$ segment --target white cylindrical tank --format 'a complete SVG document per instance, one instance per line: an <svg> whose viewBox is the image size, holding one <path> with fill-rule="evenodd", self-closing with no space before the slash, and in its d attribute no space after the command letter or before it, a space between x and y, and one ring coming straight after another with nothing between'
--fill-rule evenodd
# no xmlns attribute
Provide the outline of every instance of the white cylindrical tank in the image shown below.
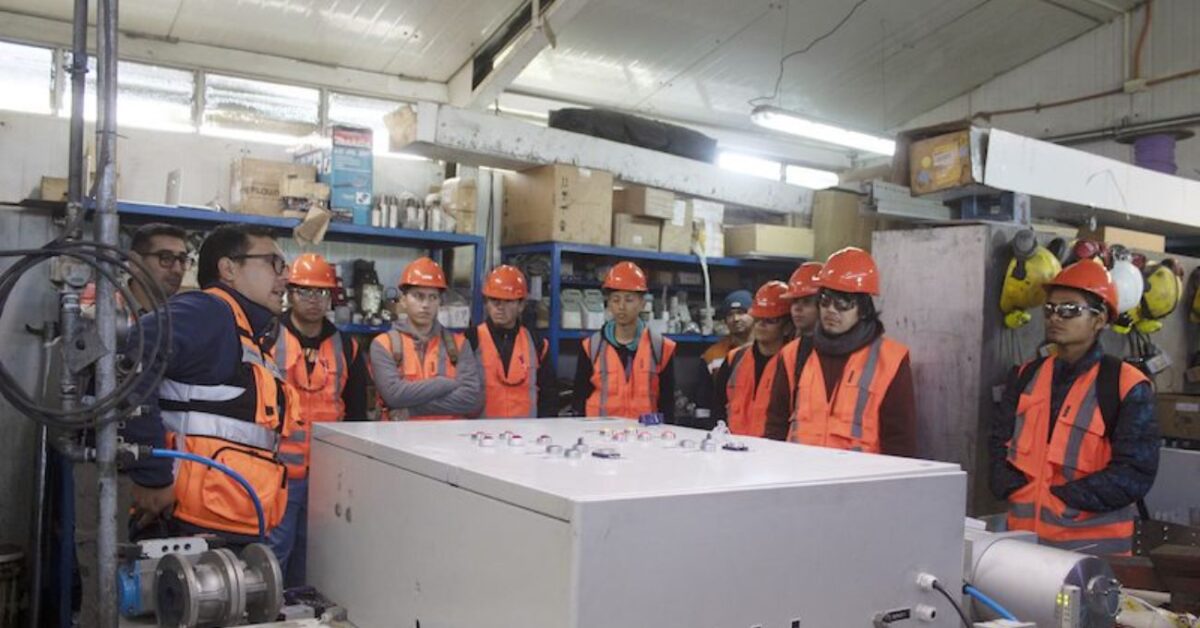
<svg viewBox="0 0 1200 628"><path fill-rule="evenodd" d="M1023 622L1032 622L1040 626L1068 626L1080 628L1113 628L1118 610L1120 586L1108 564L1100 558L1036 544L1036 537L1028 533L992 533L968 528L966 532L966 555L968 562L964 580L997 602ZM996 619L996 615L977 602L972 603L972 615L977 619Z"/></svg>

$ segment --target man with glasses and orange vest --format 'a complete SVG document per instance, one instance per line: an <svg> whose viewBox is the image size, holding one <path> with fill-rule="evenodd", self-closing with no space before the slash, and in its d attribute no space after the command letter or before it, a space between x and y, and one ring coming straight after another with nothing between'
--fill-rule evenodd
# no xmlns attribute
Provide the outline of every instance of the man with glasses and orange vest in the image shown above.
<svg viewBox="0 0 1200 628"><path fill-rule="evenodd" d="M796 337L783 346L779 353L779 367L771 384L764 437L776 440L786 440L788 423L794 409L793 396L797 381L797 375L812 352L813 338L819 319L818 297L819 289L816 283L816 277L823 265L817 262L805 262L794 271L788 282L789 289L785 296L790 302L790 313Z"/></svg>
<svg viewBox="0 0 1200 628"><path fill-rule="evenodd" d="M402 272L399 283L401 310L407 315L394 323L392 330L376 337L370 348L370 365L381 407L381 420L441 420L477 417L483 407L484 397L482 372L473 352L462 333L455 333L443 327L437 318L443 294L448 287L442 267L430 258L421 257L408 264Z"/></svg>
<svg viewBox="0 0 1200 628"><path fill-rule="evenodd" d="M772 385L776 378L781 348L790 340L794 332L790 315L789 286L781 281L769 281L758 289L748 312L755 320L752 332L753 342L735 349L730 352L715 376L713 413L713 424L720 420L726 420L729 430L736 435L762 437L765 432L767 411Z"/></svg>
<svg viewBox="0 0 1200 628"><path fill-rule="evenodd" d="M301 427L298 398L275 363L273 353L290 269L269 229L244 225L222 225L213 230L200 247L197 277L202 290L181 294L169 301L171 353L166 357L165 373L155 396L149 397L148 412L125 422L124 438L134 444L176 449L218 461L241 474L251 485L262 506L267 532L281 522L287 505L286 469L277 453L281 442ZM134 462L128 470L138 489L134 494L134 539L214 533L234 548L257 540L258 522L253 502L240 485L221 472L196 462L149 458ZM142 317L143 329L150 338L161 330L160 311Z"/></svg>
<svg viewBox="0 0 1200 628"><path fill-rule="evenodd" d="M787 430L788 440L802 444L911 457L916 454L916 423L913 384L908 348L886 336L872 297L880 294L878 269L870 255L861 249L850 247L833 253L817 274L819 322L813 336L813 349L797 375L794 409ZM780 426L768 427L768 433L778 433Z"/></svg>
<svg viewBox="0 0 1200 628"><path fill-rule="evenodd" d="M285 587L300 586L306 582L306 556L308 477L313 423L347 420L365 420L367 372L364 358L353 338L342 335L327 316L331 306L332 289L337 285L336 273L331 265L319 254L305 253L293 262L288 288L289 306L274 351L275 362L297 393L304 424L280 444L280 458L288 468L288 501L284 518L272 532L269 541L283 571Z"/></svg>
<svg viewBox="0 0 1200 628"><path fill-rule="evenodd" d="M528 292L526 278L518 268L501 264L486 277L482 291L485 303L486 322L466 331L467 339L482 364L485 386L483 418L553 417L558 415L555 375L548 359L549 343L519 322Z"/></svg>
<svg viewBox="0 0 1200 628"><path fill-rule="evenodd" d="M675 342L649 329L641 318L648 286L644 272L634 263L622 260L609 270L602 285L607 299L607 308L612 320L607 321L600 330L583 340L575 377L573 409L577 416L639 418L643 415L660 413L664 422L674 422L675 390L673 367Z"/></svg>
<svg viewBox="0 0 1200 628"><path fill-rule="evenodd" d="M1118 555L1131 553L1136 506L1154 484L1159 458L1159 434L1154 415L1155 402L1152 384L1137 368L1103 352L1098 338L1105 327L1118 318L1118 290L1107 270L1099 262L1087 259L1069 266L1046 286L1045 337L1055 354L1028 362L1012 373L989 436L990 488L997 498L1008 500L1008 529L1035 531L1041 544L1094 555Z"/></svg>

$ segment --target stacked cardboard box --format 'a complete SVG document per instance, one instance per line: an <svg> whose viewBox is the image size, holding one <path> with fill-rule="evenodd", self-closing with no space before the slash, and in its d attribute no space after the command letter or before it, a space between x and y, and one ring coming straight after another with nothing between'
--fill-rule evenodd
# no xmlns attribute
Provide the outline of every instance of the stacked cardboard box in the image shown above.
<svg viewBox="0 0 1200 628"><path fill-rule="evenodd" d="M723 230L724 216L724 204L698 199L692 199L686 202L691 213L693 230L692 239L694 244L699 245L707 257L725 257L725 238Z"/></svg>
<svg viewBox="0 0 1200 628"><path fill-rule="evenodd" d="M608 246L611 242L612 226L613 177L610 173L560 164L544 166L505 175L501 241L505 245L558 241Z"/></svg>
<svg viewBox="0 0 1200 628"><path fill-rule="evenodd" d="M282 197L281 188L285 180L311 182L315 180L317 170L313 166L301 164L248 158L240 158L232 163L230 203L233 212L272 216L281 215L285 208Z"/></svg>
<svg viewBox="0 0 1200 628"><path fill-rule="evenodd" d="M316 148L296 153L295 161L317 168L317 180L329 186L331 191L330 204L336 219L364 225L370 224L373 189L373 132L369 128L335 125L331 133L331 146L327 148Z"/></svg>
<svg viewBox="0 0 1200 628"><path fill-rule="evenodd" d="M456 220L456 231L459 233L474 234L476 230L477 200L477 179L469 177L465 178L455 177L444 181L440 190L441 208Z"/></svg>
<svg viewBox="0 0 1200 628"><path fill-rule="evenodd" d="M728 256L770 256L811 258L814 250L814 237L812 229L763 224L748 224L725 227L725 251Z"/></svg>

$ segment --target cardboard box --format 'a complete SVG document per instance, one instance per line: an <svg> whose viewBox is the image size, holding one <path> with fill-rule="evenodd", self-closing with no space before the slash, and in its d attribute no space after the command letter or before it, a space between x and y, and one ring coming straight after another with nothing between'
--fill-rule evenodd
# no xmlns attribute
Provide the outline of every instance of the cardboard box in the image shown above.
<svg viewBox="0 0 1200 628"><path fill-rule="evenodd" d="M870 252L872 239L875 228L875 219L862 213L862 195L848 192L831 190L821 190L814 194L812 214L812 229L814 236L813 259L825 260L833 253L846 247L853 246Z"/></svg>
<svg viewBox="0 0 1200 628"><path fill-rule="evenodd" d="M981 182L982 165L977 143L973 142L972 129L965 129L914 141L908 147L909 186L914 195L922 195L969 185Z"/></svg>
<svg viewBox="0 0 1200 628"><path fill-rule="evenodd" d="M309 165L248 158L240 158L232 162L230 204L233 212L263 215L280 215L284 209L281 194L280 186L285 177L312 182L316 176L316 168Z"/></svg>
<svg viewBox="0 0 1200 628"><path fill-rule="evenodd" d="M40 183L39 198L44 201L65 202L68 200L68 178L49 177L43 176Z"/></svg>
<svg viewBox="0 0 1200 628"><path fill-rule="evenodd" d="M330 190L329 186L325 184L294 177L284 177L280 183L280 196L285 197L310 199L328 201L330 197Z"/></svg>
<svg viewBox="0 0 1200 628"><path fill-rule="evenodd" d="M1156 398L1156 416L1163 438L1200 441L1200 396L1163 393L1157 393Z"/></svg>
<svg viewBox="0 0 1200 628"><path fill-rule="evenodd" d="M327 148L316 148L296 153L295 160L300 163L311 165L317 169L317 180L328 185L331 191L329 204L337 219L363 225L370 224L373 190L373 132L370 128L335 125L331 132L331 146Z"/></svg>
<svg viewBox="0 0 1200 628"><path fill-rule="evenodd" d="M659 220L626 214L613 214L612 244L614 247L658 251L661 234L662 224Z"/></svg>
<svg viewBox="0 0 1200 628"><path fill-rule="evenodd" d="M723 257L725 253L725 239L723 231L724 213L724 204L698 199L692 199L687 202L692 213L693 225L693 234L692 238L694 243L701 243L707 257Z"/></svg>
<svg viewBox="0 0 1200 628"><path fill-rule="evenodd" d="M1080 239L1087 239L1103 241L1111 245L1116 244L1122 245L1128 248L1148 252L1165 252L1165 236L1108 226L1100 226L1094 231L1080 230L1079 235Z"/></svg>
<svg viewBox="0 0 1200 628"><path fill-rule="evenodd" d="M389 151L402 151L416 139L417 123L415 108L408 105L404 105L384 116L384 121L389 133Z"/></svg>
<svg viewBox="0 0 1200 628"><path fill-rule="evenodd" d="M627 185L622 189L614 191L613 212L671 221L674 216L675 194L669 191L637 185Z"/></svg>
<svg viewBox="0 0 1200 628"><path fill-rule="evenodd" d="M609 246L612 240L612 175L606 172L565 165L548 165L516 173L506 173L504 180L504 202L502 218L502 244L507 245L554 241Z"/></svg>
<svg viewBox="0 0 1200 628"><path fill-rule="evenodd" d="M693 218L691 205L685 200L674 200L673 205L672 217L662 222L659 250L663 252L685 254L691 253L692 235L692 226Z"/></svg>
<svg viewBox="0 0 1200 628"><path fill-rule="evenodd" d="M476 230L477 198L477 180L473 178L464 178L454 177L443 182L440 195L442 209L447 212L456 219L456 231L459 233L474 234Z"/></svg>
<svg viewBox="0 0 1200 628"><path fill-rule="evenodd" d="M812 258L814 249L814 235L812 229L760 224L750 224L725 227L725 251L727 256L767 256Z"/></svg>

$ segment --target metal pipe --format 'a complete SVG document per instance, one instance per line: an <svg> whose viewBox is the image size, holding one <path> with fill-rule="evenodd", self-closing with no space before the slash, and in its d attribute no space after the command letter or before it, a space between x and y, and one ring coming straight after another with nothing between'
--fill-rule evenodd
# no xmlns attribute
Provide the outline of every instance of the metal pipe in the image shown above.
<svg viewBox="0 0 1200 628"><path fill-rule="evenodd" d="M95 236L100 243L114 245L118 243L118 217L116 211L116 166L117 46L118 0L100 0L98 4L97 169ZM117 628L119 620L117 598L117 535L118 525L116 460L118 440L118 423L108 414L97 430L96 445L99 504L99 520L97 526L97 560L99 625L103 628ZM115 286L101 278L97 283L96 320L101 343L109 349L97 362L95 372L96 398L108 396L116 386L116 329Z"/></svg>
<svg viewBox="0 0 1200 628"><path fill-rule="evenodd" d="M1042 138L1042 140L1063 145L1073 145L1114 139L1118 136L1134 135L1191 126L1200 126L1200 112L1186 115L1129 125L1108 127Z"/></svg>
<svg viewBox="0 0 1200 628"><path fill-rule="evenodd" d="M76 212L80 211L86 191L84 187L86 173L83 162L84 146L84 99L86 86L87 54L88 0L75 0L74 5L72 48L72 56L70 69L72 89L69 148L68 204L68 224L72 224Z"/></svg>
<svg viewBox="0 0 1200 628"><path fill-rule="evenodd" d="M45 534L46 490L48 465L48 428L39 424L35 447L35 478L34 496L35 504L32 523L33 537L31 545L31 573L29 581L29 610L27 614L27 625L31 628L39 628L40 622ZM38 382L38 398L44 401L50 386L52 345L49 341L56 334L54 322L47 322L41 334L42 343L40 376Z"/></svg>

